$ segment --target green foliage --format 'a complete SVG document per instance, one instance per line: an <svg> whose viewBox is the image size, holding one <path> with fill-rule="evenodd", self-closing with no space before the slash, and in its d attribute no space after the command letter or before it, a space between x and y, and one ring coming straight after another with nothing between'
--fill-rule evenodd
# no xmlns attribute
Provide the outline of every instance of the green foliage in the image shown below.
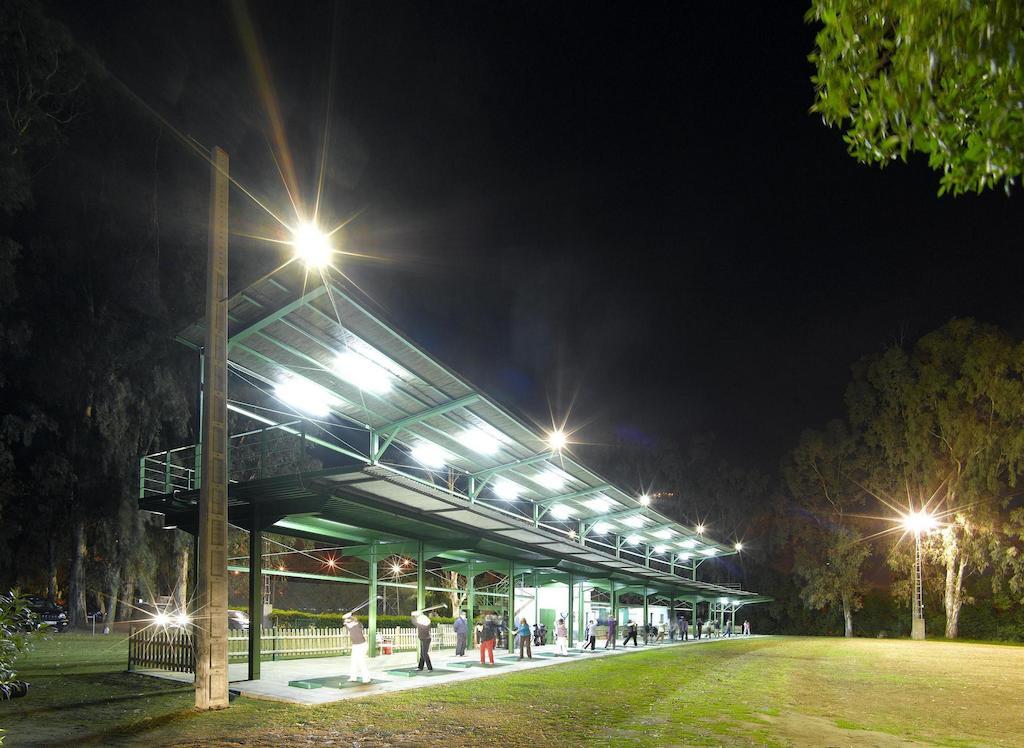
<svg viewBox="0 0 1024 748"><path fill-rule="evenodd" d="M862 568L872 550L849 517L850 511L863 505L863 493L848 477L855 468L855 442L841 422L833 421L821 432L809 430L802 434L800 441L783 466L787 484L795 504L801 507L801 512L783 520L783 525L794 550L794 571L805 583L800 592L801 599L812 609L838 607L843 613L846 636L853 636L852 614L861 607L863 587Z"/></svg>
<svg viewBox="0 0 1024 748"><path fill-rule="evenodd" d="M45 628L41 628L36 616L27 608L25 601L17 590L0 596L0 692L10 686L16 679L15 663L19 656L31 651L36 641L45 635Z"/></svg>
<svg viewBox="0 0 1024 748"><path fill-rule="evenodd" d="M897 158L906 161L910 152L927 155L930 167L942 172L940 193L978 191L1002 184L1007 193L1024 168L1024 72L1019 55L1024 54L1024 4L1010 0L813 0L806 19L821 24L810 60L815 66L816 99L812 110L820 113L827 124L842 128L850 154L859 161L883 167Z"/></svg>
<svg viewBox="0 0 1024 748"><path fill-rule="evenodd" d="M851 426L857 432L867 469L864 481L896 508L926 508L939 514L943 528L924 541L931 560L945 567L944 605L947 617L947 635L956 636L957 615L964 600L964 577L975 572L990 571L997 588L1007 579L1019 602L1024 602L1020 587L1021 574L1011 497L1024 464L1024 347L996 328L967 320L955 320L923 338L910 350L895 346L858 364L847 397Z"/></svg>
<svg viewBox="0 0 1024 748"><path fill-rule="evenodd" d="M274 610L271 616L276 627L315 628L336 628L343 626L343 613L313 613L297 610ZM413 624L409 615L377 615L377 624L378 628L413 628ZM454 618L438 616L431 619L435 624L448 623L453 623ZM364 626L368 626L368 618L365 614L355 616Z"/></svg>

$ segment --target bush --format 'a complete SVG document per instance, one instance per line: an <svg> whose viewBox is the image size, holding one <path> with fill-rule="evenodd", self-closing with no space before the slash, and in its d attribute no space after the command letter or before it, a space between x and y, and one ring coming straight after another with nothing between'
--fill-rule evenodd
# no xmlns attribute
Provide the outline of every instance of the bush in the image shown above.
<svg viewBox="0 0 1024 748"><path fill-rule="evenodd" d="M298 610L276 609L269 615L274 627L287 628L337 628L343 626L343 613L314 613ZM393 627L406 628L412 628L413 624L410 615L377 615L377 628ZM453 623L454 618L437 616L431 619L435 623ZM355 616L364 626L368 626L368 617L364 615Z"/></svg>
<svg viewBox="0 0 1024 748"><path fill-rule="evenodd" d="M9 698L14 695L24 695L28 685L16 679L15 662L20 655L30 651L33 647L35 640L45 635L45 628L40 626L38 619L27 607L19 592L15 590L0 596L0 698Z"/></svg>

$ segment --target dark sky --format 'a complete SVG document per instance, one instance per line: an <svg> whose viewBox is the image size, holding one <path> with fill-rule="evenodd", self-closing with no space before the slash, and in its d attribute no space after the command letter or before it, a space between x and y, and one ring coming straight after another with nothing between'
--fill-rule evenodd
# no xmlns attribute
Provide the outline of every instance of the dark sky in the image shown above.
<svg viewBox="0 0 1024 748"><path fill-rule="evenodd" d="M346 270L412 338L500 400L541 419L551 405L561 418L575 396L569 427L581 425L588 440L687 438L714 431L727 457L771 469L801 430L840 414L851 362L900 338L911 340L955 316L975 316L1020 332L1017 291L1023 268L1021 194L937 198L938 177L920 162L878 170L858 165L847 156L840 135L808 112L813 98L808 61L815 31L803 23L804 3L654 4L549 3L251 3L303 188L313 191L328 88L332 91L326 203L335 219L361 211L342 237L346 248L380 257L382 261L347 260ZM229 6L215 3L67 4L53 10L125 85L200 143L228 148L236 177L279 207L286 204L268 147L266 120ZM236 259L235 280L268 270L274 251L254 249L252 265ZM196 159L198 194L206 201L202 164ZM182 147L172 158L195 159Z"/></svg>

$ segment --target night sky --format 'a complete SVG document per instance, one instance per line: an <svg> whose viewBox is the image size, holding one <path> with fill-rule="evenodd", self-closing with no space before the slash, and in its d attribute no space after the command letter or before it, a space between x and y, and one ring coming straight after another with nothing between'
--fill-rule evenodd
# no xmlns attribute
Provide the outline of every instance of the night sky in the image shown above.
<svg viewBox="0 0 1024 748"><path fill-rule="evenodd" d="M1024 229L1020 193L938 198L938 176L920 160L881 171L859 165L846 155L841 135L810 114L813 30L802 21L806 3L624 5L547 3L388 3L252 3L249 9L271 71L288 138L308 198L313 193L324 123L330 121L325 202L333 219L359 214L342 235L345 248L380 260L346 260L344 269L400 327L442 360L505 403L549 424L549 404L560 421L575 398L568 426L595 442L676 440L713 431L726 457L742 464L772 469L803 428L842 414L842 396L853 361L897 340L912 340L955 316L974 316L1022 333L1018 296ZM231 153L234 176L278 207L288 204L268 148L266 119L229 5L213 3L58 3L51 9L126 87L203 146L222 145ZM236 288L274 266L277 251L238 237L232 269ZM169 138L159 158L189 164L197 207L206 209L205 165ZM252 213L238 198L238 221Z"/></svg>

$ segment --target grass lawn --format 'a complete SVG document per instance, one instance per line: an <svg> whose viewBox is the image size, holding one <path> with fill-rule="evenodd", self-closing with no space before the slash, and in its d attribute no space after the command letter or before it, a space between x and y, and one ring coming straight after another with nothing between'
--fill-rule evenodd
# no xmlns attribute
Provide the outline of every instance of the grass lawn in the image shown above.
<svg viewBox="0 0 1024 748"><path fill-rule="evenodd" d="M228 711L195 713L191 688L125 672L126 641L68 633L51 640L23 661L22 675L33 683L29 697L0 704L0 726L6 730L5 746L79 744L306 746L327 744L390 745L614 746L719 745L907 745L907 741L951 746L1024 744L1024 648L978 644L786 637L727 641L592 660L446 686L438 686L311 708L239 698Z"/></svg>

